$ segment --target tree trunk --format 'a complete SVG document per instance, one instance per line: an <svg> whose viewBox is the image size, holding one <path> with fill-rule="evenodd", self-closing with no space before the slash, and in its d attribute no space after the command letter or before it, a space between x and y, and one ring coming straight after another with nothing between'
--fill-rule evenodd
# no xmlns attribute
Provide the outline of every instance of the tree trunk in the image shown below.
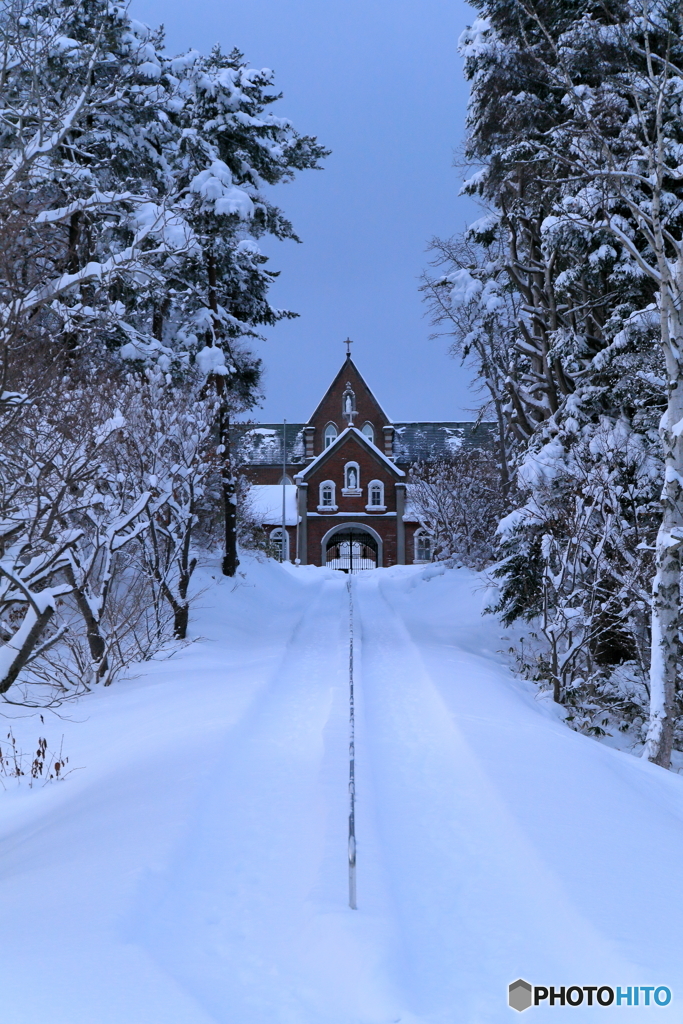
<svg viewBox="0 0 683 1024"><path fill-rule="evenodd" d="M189 619L189 607L187 603L177 604L174 608L174 626L173 628L174 638L184 640L186 637Z"/></svg>
<svg viewBox="0 0 683 1024"><path fill-rule="evenodd" d="M31 607L27 609L23 623L11 639L2 649L2 658L0 662L0 694L5 694L16 680L29 659L54 613L54 608L53 604L49 604L38 613Z"/></svg>
<svg viewBox="0 0 683 1024"><path fill-rule="evenodd" d="M665 477L662 495L662 519L657 537L652 600L652 633L650 679L650 722L643 756L667 769L670 765L676 716L677 668L680 655L679 627L680 623L681 545L683 541L683 379L678 362L679 345L683 342L683 324L665 286L662 290L662 330L669 386L668 405L659 427L665 459Z"/></svg>
<svg viewBox="0 0 683 1024"><path fill-rule="evenodd" d="M181 557L182 563L178 587L180 601L173 603L174 619L174 638L185 640L189 621L189 604L186 599L191 577L197 563L196 557L187 563L189 545L191 534L188 529L185 540Z"/></svg>
<svg viewBox="0 0 683 1024"><path fill-rule="evenodd" d="M106 644L100 630L99 622L93 613L85 594L84 590L77 585L74 573L70 566L66 568L65 575L71 587L78 608L86 626L86 635L91 658L96 667L96 676L100 679L108 669L108 660L106 656Z"/></svg>
<svg viewBox="0 0 683 1024"><path fill-rule="evenodd" d="M220 442L223 448L221 477L222 481L222 492L224 512L224 555L222 563L222 574L231 577L235 575L239 562L237 551L237 525L236 484L233 473L229 429L229 414L224 404L219 414L220 432Z"/></svg>

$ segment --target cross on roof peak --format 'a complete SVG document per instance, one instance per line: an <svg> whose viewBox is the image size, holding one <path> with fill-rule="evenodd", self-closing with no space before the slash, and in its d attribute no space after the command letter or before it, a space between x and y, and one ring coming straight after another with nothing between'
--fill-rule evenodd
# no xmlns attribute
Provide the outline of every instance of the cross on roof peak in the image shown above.
<svg viewBox="0 0 683 1024"><path fill-rule="evenodd" d="M353 342L348 336L347 339L343 342L346 346L346 352L347 358L350 358L350 347Z"/></svg>

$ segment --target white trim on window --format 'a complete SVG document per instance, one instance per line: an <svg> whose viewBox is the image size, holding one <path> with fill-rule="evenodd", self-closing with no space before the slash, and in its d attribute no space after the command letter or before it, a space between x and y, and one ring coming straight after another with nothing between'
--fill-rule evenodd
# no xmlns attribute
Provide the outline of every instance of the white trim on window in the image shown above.
<svg viewBox="0 0 683 1024"><path fill-rule="evenodd" d="M332 480L327 480L320 483L319 488L319 500L318 511L323 512L333 512L337 511L336 498L336 485Z"/></svg>
<svg viewBox="0 0 683 1024"><path fill-rule="evenodd" d="M332 422L326 424L324 431L324 449L330 446L336 439L338 435L338 430L336 424Z"/></svg>
<svg viewBox="0 0 683 1024"><path fill-rule="evenodd" d="M360 486L360 468L358 462L347 462L344 467L344 486L341 493L347 496L360 496L362 493L362 489ZM355 487L353 482L355 478Z"/></svg>
<svg viewBox="0 0 683 1024"><path fill-rule="evenodd" d="M370 512L382 512L386 511L386 507L384 493L384 483L379 480L371 480L368 485L368 503L365 509Z"/></svg>
<svg viewBox="0 0 683 1024"><path fill-rule="evenodd" d="M414 548L414 563L423 564L432 561L433 554L431 534L424 528L420 528L415 531L413 540ZM423 556L427 553L428 557Z"/></svg>
<svg viewBox="0 0 683 1024"><path fill-rule="evenodd" d="M284 559L282 556L282 527L277 527L271 531L269 537L270 543L273 550L277 547L279 551L279 558L277 554L273 556L279 561L289 561L289 535L287 530L284 531Z"/></svg>
<svg viewBox="0 0 683 1024"><path fill-rule="evenodd" d="M361 433L373 444L375 443L375 431L373 425L370 421L366 421L363 425L361 429Z"/></svg>

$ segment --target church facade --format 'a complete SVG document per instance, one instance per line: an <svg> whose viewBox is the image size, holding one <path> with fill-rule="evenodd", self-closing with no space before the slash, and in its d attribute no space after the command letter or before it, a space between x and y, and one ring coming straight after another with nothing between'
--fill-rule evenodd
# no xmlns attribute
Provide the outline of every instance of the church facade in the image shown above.
<svg viewBox="0 0 683 1024"><path fill-rule="evenodd" d="M285 559L352 572L362 569L431 561L431 539L411 509L409 475L411 465L466 447L491 447L494 424L463 422L391 422L349 355L306 424L262 424L239 427L235 445L240 468L252 485L249 495L252 514L268 532L272 544Z"/></svg>

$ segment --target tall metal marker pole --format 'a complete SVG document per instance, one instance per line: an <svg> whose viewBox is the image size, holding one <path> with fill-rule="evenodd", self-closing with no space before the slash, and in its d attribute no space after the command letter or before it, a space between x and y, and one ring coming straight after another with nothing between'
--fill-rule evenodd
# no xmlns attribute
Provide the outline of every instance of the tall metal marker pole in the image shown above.
<svg viewBox="0 0 683 1024"><path fill-rule="evenodd" d="M286 418L283 421L283 467L282 490L282 525L281 548L281 562L285 562L287 537L286 530L286 467L287 463L286 456Z"/></svg>
<svg viewBox="0 0 683 1024"><path fill-rule="evenodd" d="M352 587L351 572L347 584L349 599L349 696L350 718L349 763L349 819L348 842L349 878L349 907L357 910L356 891L356 847L355 824L355 718L354 695L354 645Z"/></svg>

